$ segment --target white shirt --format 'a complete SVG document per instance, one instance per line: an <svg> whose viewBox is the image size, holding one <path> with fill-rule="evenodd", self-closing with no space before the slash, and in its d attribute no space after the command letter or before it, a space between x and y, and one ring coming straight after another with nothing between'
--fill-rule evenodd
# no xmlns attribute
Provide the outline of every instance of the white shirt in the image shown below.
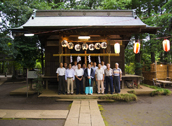
<svg viewBox="0 0 172 126"><path fill-rule="evenodd" d="M76 69L75 71L75 75L78 76L83 76L84 72L84 71L81 67L80 69Z"/></svg>
<svg viewBox="0 0 172 126"><path fill-rule="evenodd" d="M104 70L108 68L106 67L108 66L104 65L100 68L103 68Z"/></svg>
<svg viewBox="0 0 172 126"><path fill-rule="evenodd" d="M105 76L112 76L113 75L113 71L110 67L109 71L108 69L105 69Z"/></svg>
<svg viewBox="0 0 172 126"><path fill-rule="evenodd" d="M69 76L71 78L72 76L74 81L75 77L75 71L72 69L67 69L65 73L65 79L66 81Z"/></svg>
<svg viewBox="0 0 172 126"><path fill-rule="evenodd" d="M73 70L74 68L74 72L78 67L77 65L73 65L72 68Z"/></svg>
<svg viewBox="0 0 172 126"><path fill-rule="evenodd" d="M93 65L92 69L94 70L94 73L98 67L96 65L95 67Z"/></svg>
<svg viewBox="0 0 172 126"><path fill-rule="evenodd" d="M95 73L97 76L97 80L102 80L103 79L104 69L101 68L99 69L100 68L96 69Z"/></svg>
<svg viewBox="0 0 172 126"><path fill-rule="evenodd" d="M66 69L63 67L62 68L60 67L58 68L57 68L56 72L58 75L59 76L64 76L65 74Z"/></svg>
<svg viewBox="0 0 172 126"><path fill-rule="evenodd" d="M89 77L91 73L91 68L89 69L90 68L87 69L88 75Z"/></svg>

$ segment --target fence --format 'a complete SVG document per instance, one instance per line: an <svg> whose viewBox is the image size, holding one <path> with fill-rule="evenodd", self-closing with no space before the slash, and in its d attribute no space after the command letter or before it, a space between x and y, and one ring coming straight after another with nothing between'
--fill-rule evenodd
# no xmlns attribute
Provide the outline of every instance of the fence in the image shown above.
<svg viewBox="0 0 172 126"><path fill-rule="evenodd" d="M144 78L144 83L151 84L153 84L152 80L154 79L152 78L156 78L159 79L164 80L168 77L171 77L172 79L172 64L166 64L168 65L160 64L149 64L151 65L147 65L142 68L142 74Z"/></svg>

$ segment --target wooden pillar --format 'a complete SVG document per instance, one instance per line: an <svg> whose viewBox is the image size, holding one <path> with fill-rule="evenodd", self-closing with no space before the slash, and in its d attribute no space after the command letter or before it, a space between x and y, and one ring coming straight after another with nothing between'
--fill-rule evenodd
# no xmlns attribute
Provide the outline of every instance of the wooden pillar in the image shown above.
<svg viewBox="0 0 172 126"><path fill-rule="evenodd" d="M59 38L59 54L62 54L63 52L63 47L61 45L62 39L63 41L63 37L60 33ZM59 65L62 61L63 63L62 59L61 55L60 57L59 55Z"/></svg>
<svg viewBox="0 0 172 126"><path fill-rule="evenodd" d="M87 67L87 56L85 56L85 64ZM85 51L85 54L87 54L87 51Z"/></svg>
<svg viewBox="0 0 172 126"><path fill-rule="evenodd" d="M67 63L67 55L65 58L65 62ZM67 52L67 48L65 48L65 55Z"/></svg>
<svg viewBox="0 0 172 126"><path fill-rule="evenodd" d="M111 48L110 41L111 40L107 39L107 53L111 53ZM108 57L108 63L110 63L110 54Z"/></svg>

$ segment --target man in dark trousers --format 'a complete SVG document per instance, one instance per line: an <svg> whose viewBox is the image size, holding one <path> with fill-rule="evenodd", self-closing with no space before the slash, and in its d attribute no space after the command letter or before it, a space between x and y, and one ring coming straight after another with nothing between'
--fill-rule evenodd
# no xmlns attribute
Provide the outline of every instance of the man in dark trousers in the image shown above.
<svg viewBox="0 0 172 126"><path fill-rule="evenodd" d="M119 64L117 63L115 63L115 69L114 67L113 72L114 80L113 78L115 89L115 93L120 93L120 81L122 81L122 71L119 67Z"/></svg>
<svg viewBox="0 0 172 126"><path fill-rule="evenodd" d="M59 81L58 86L58 93L60 96L61 93L65 94L65 73L66 69L63 67L63 63L60 63L60 67L58 68L56 72L57 74L57 81ZM61 88L62 86L62 90Z"/></svg>
<svg viewBox="0 0 172 126"><path fill-rule="evenodd" d="M90 87L89 83L89 79L91 79L91 86L93 86L94 72L95 71L91 68L91 64L89 62L88 66L89 67L84 70L85 83L85 87Z"/></svg>

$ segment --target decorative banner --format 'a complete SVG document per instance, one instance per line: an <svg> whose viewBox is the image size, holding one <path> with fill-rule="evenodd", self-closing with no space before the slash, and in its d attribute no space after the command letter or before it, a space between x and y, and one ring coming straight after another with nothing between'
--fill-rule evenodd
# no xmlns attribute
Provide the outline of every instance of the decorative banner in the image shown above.
<svg viewBox="0 0 172 126"><path fill-rule="evenodd" d="M137 42L133 44L135 45L134 46L133 50L135 54L139 53L140 51L140 44L141 43Z"/></svg>
<svg viewBox="0 0 172 126"><path fill-rule="evenodd" d="M100 43L96 43L95 45L95 49L100 49L101 45Z"/></svg>
<svg viewBox="0 0 172 126"><path fill-rule="evenodd" d="M91 62L91 58L89 54L88 59L89 64Z"/></svg>
<svg viewBox="0 0 172 126"><path fill-rule="evenodd" d="M71 41L69 44L68 42L68 49L73 49L74 45Z"/></svg>
<svg viewBox="0 0 172 126"><path fill-rule="evenodd" d="M164 39L163 44L163 50L167 52L170 51L170 41L166 39Z"/></svg>
<svg viewBox="0 0 172 126"><path fill-rule="evenodd" d="M88 44L84 43L82 45L82 49L85 50L89 49L88 48Z"/></svg>
<svg viewBox="0 0 172 126"><path fill-rule="evenodd" d="M70 57L70 63L74 62L73 61L72 54Z"/></svg>
<svg viewBox="0 0 172 126"><path fill-rule="evenodd" d="M77 58L77 62L81 61L81 57L79 55Z"/></svg>
<svg viewBox="0 0 172 126"><path fill-rule="evenodd" d="M114 46L114 52L117 54L121 53L120 52L120 44L119 43L115 43Z"/></svg>
<svg viewBox="0 0 172 126"><path fill-rule="evenodd" d="M108 48L107 47L107 43L106 42L102 42L101 44L101 48L104 49Z"/></svg>
<svg viewBox="0 0 172 126"><path fill-rule="evenodd" d="M76 44L75 46L75 50L78 51L82 50L81 49L81 45L80 44Z"/></svg>
<svg viewBox="0 0 172 126"><path fill-rule="evenodd" d="M98 58L98 62L101 63L101 59L99 55Z"/></svg>
<svg viewBox="0 0 172 126"><path fill-rule="evenodd" d="M62 47L67 47L68 46L68 42L65 40L63 40L61 44L62 44Z"/></svg>
<svg viewBox="0 0 172 126"><path fill-rule="evenodd" d="M94 50L94 44L90 44L89 46L89 50L92 51Z"/></svg>

